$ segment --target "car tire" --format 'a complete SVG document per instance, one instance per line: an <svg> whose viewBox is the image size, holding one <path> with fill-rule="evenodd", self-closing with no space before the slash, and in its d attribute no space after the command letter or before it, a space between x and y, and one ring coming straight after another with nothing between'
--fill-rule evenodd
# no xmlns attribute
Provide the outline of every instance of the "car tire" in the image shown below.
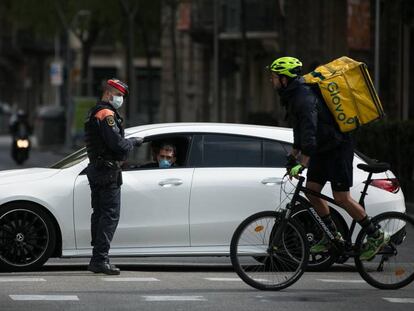
<svg viewBox="0 0 414 311"><path fill-rule="evenodd" d="M0 269L4 271L27 271L34 270L42 266L49 258L53 253L56 243L56 229L51 217L43 209L38 206L27 203L14 203L6 206L0 207Z"/></svg>

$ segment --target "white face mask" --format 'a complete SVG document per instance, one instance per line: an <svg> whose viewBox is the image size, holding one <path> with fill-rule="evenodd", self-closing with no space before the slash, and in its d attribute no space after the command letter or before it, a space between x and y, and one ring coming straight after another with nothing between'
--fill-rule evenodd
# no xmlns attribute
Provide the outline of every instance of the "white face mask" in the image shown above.
<svg viewBox="0 0 414 311"><path fill-rule="evenodd" d="M113 95L112 98L112 100L110 102L115 109L119 109L122 106L123 102L123 96L117 96Z"/></svg>

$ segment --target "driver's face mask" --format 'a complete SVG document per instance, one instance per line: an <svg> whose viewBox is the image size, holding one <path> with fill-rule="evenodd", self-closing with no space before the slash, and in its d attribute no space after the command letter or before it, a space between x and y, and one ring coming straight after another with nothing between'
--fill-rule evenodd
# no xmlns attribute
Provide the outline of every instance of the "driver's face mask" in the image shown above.
<svg viewBox="0 0 414 311"><path fill-rule="evenodd" d="M167 168L171 167L172 163L169 161L165 159L161 159L159 162L159 167L162 168Z"/></svg>

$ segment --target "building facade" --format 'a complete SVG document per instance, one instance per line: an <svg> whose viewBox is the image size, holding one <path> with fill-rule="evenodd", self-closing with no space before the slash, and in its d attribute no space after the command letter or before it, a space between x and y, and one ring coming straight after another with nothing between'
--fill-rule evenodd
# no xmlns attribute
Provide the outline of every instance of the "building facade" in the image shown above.
<svg viewBox="0 0 414 311"><path fill-rule="evenodd" d="M270 86L265 68L273 59L285 55L294 55L303 61L305 73L326 62L345 55L367 63L373 80L375 76L375 36L379 34L378 92L390 119L414 119L414 80L410 75L414 63L412 50L413 34L413 2L406 0L387 1L363 0L291 0L287 1L281 0L184 0L176 2L176 6L164 4L162 8L162 68L161 121L202 121L241 122L284 125L285 114L275 93ZM379 24L376 20L376 8L379 4Z"/></svg>

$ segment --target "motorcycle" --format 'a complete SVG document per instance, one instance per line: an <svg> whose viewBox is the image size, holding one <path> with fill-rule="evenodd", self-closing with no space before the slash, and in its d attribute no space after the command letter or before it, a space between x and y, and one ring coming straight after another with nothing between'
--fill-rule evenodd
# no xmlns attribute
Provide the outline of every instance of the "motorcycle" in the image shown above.
<svg viewBox="0 0 414 311"><path fill-rule="evenodd" d="M12 151L11 153L12 157L17 164L22 165L28 158L31 145L29 138L26 136L22 136L24 137L16 137L13 139L12 146Z"/></svg>

